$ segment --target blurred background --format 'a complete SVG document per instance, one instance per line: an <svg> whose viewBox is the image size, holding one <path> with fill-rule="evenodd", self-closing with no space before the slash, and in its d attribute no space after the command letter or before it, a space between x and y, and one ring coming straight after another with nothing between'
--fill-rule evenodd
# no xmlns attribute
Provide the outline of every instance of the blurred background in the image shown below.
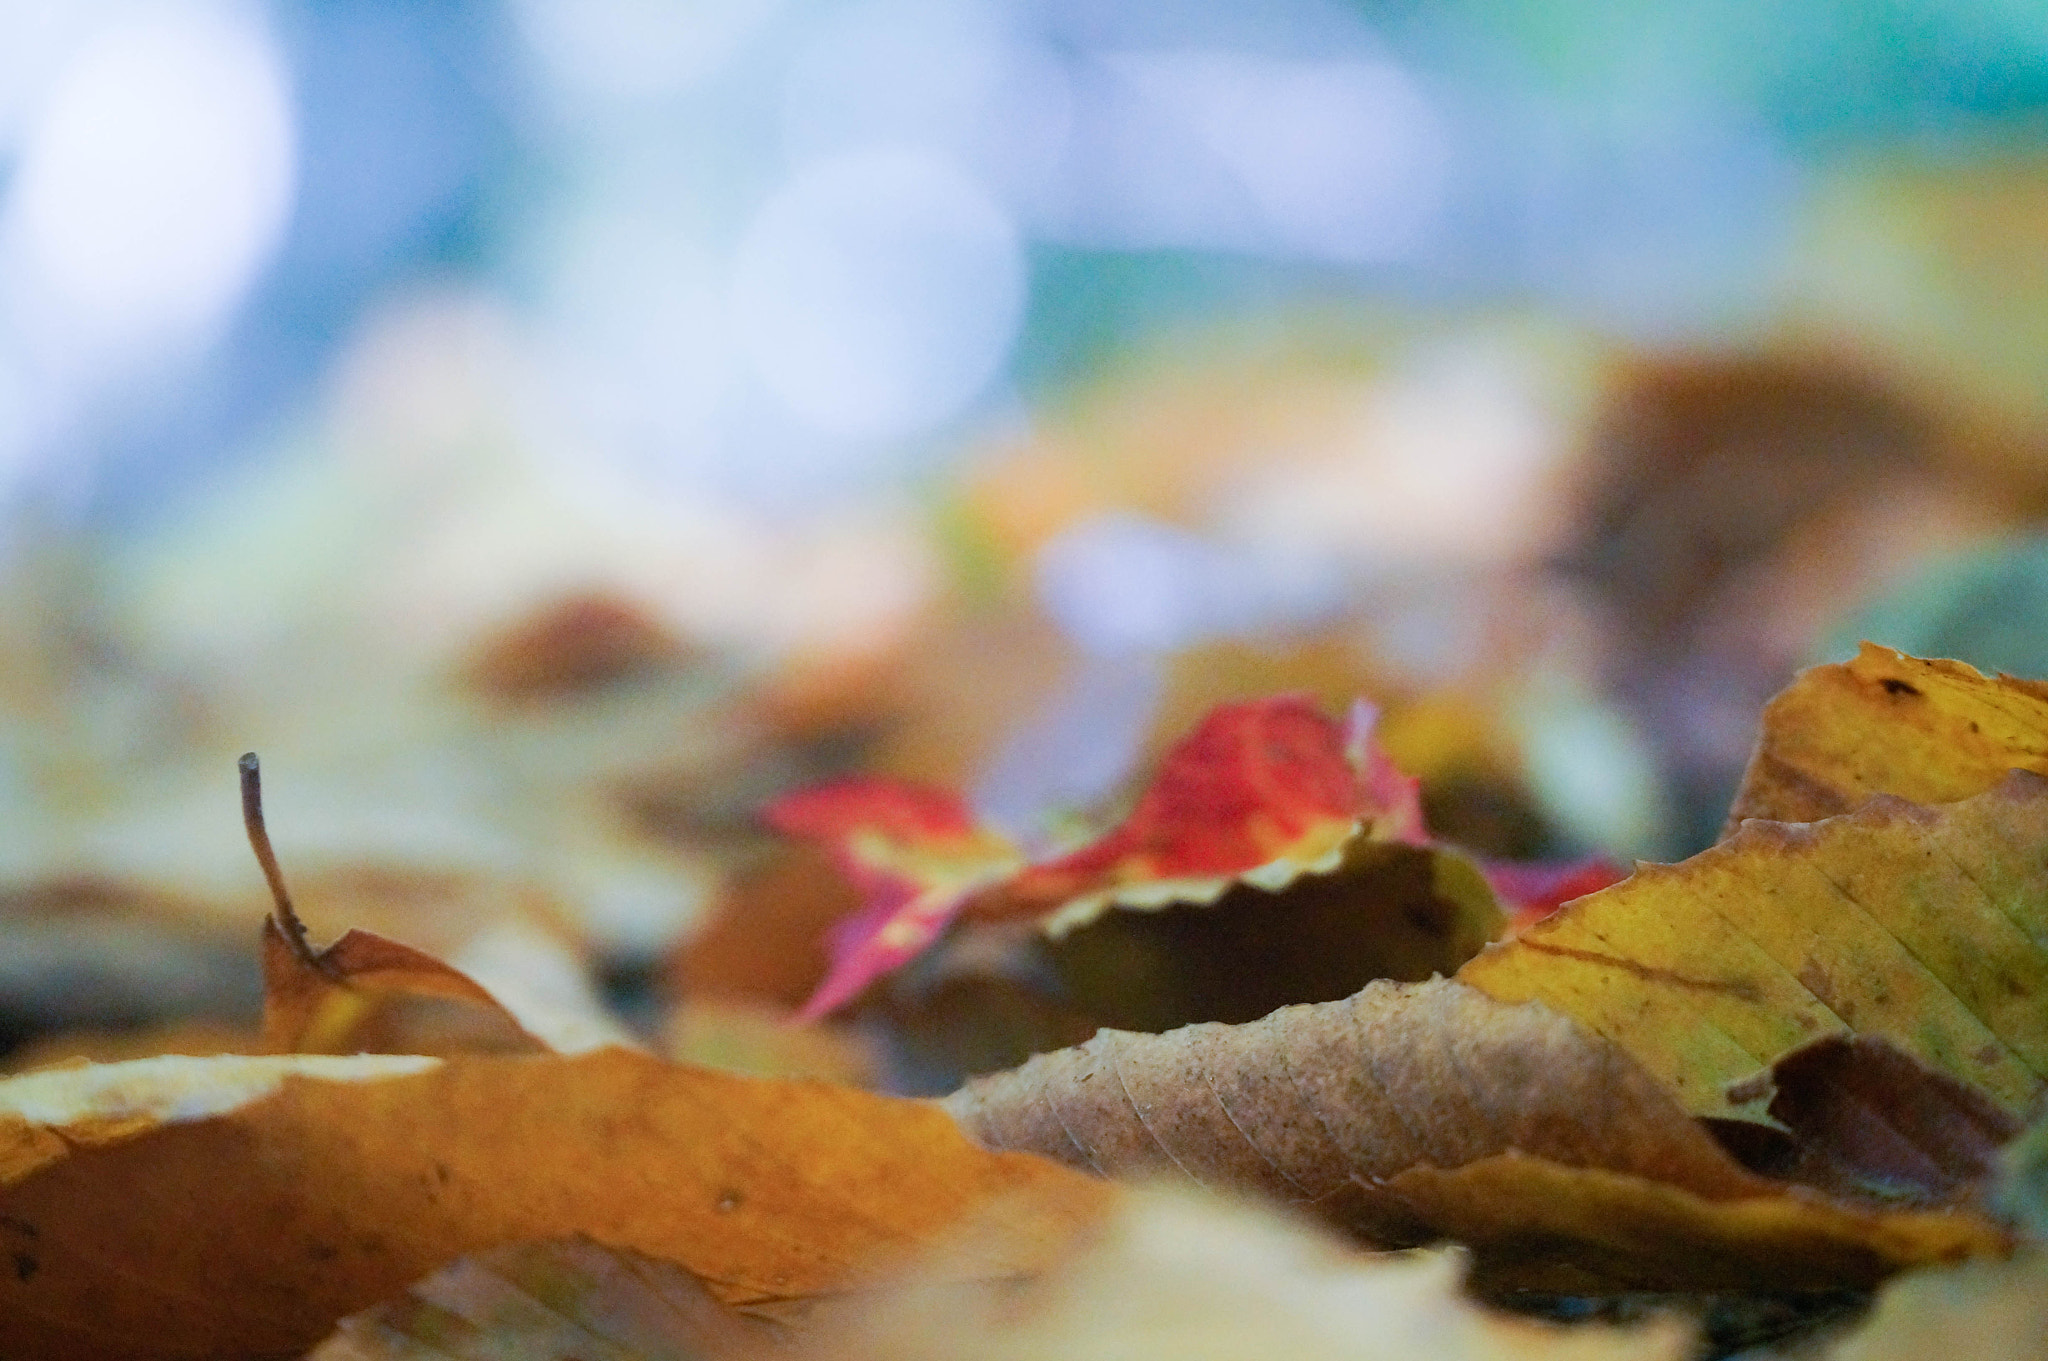
<svg viewBox="0 0 2048 1361"><path fill-rule="evenodd" d="M264 909L234 800L234 756L264 753L273 834L318 936L363 924L476 963L499 927L537 930L647 1025L674 1025L676 997L800 1000L848 891L758 830L759 804L795 783L864 768L959 788L1026 845L1050 845L1218 699L1285 690L1374 697L1441 834L1495 855L1678 858L1713 840L1768 697L1800 666L1849 654L1859 637L2039 677L2048 670L2048 199L2048 9L2016 0L1824 0L1648 6L1515 0L1131 0L348 0L0 0L0 1044L253 1008L249 934Z"/></svg>

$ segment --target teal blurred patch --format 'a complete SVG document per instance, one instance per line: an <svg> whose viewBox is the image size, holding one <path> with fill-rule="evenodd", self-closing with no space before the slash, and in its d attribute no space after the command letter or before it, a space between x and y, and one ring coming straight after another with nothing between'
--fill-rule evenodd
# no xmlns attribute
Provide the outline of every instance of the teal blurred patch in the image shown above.
<svg viewBox="0 0 2048 1361"><path fill-rule="evenodd" d="M2048 677L2048 537L2031 537L1928 563L1901 587L1872 602L1825 635L1816 661L1844 661L1855 655L1859 641L1866 639L1921 657L1960 659L1991 675L2002 671L2026 678Z"/></svg>

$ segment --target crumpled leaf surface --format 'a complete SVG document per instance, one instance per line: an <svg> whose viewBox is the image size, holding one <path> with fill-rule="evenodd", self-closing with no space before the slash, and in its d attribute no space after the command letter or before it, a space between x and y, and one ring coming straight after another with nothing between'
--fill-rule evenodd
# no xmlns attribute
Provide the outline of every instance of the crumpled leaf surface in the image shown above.
<svg viewBox="0 0 2048 1361"><path fill-rule="evenodd" d="M1881 795L1854 812L1809 825L1750 821L1725 842L1675 866L1642 865L1630 880L1590 896L1475 956L1457 976L1505 1001L1541 1000L1625 1048L1698 1115L1763 1121L1768 1093L1726 1089L1806 1042L1834 1033L1879 1034L1930 1067L1982 1088L2016 1114L2041 1090L2048 1070L2048 778L2017 770L1975 797L1931 809Z"/></svg>
<svg viewBox="0 0 2048 1361"><path fill-rule="evenodd" d="M782 1335L716 1311L674 1267L586 1243L521 1245L468 1259L413 1287L406 1297L347 1320L312 1361L358 1361L512 1355L542 1361L654 1361L685 1357L889 1358L893 1361L1067 1357L1292 1358L1373 1361L1428 1357L1454 1361L1676 1361L1689 1353L1688 1327L1669 1317L1636 1327L1559 1327L1490 1312L1459 1293L1460 1255L1450 1252L1364 1257L1267 1211L1191 1195L1151 1191L1129 1196L1084 1253L1024 1287L937 1287L911 1279L816 1310Z"/></svg>
<svg viewBox="0 0 2048 1361"><path fill-rule="evenodd" d="M1039 1268L1102 1209L1111 1188L1036 1159L984 1153L930 1105L815 1083L746 1079L609 1048L580 1056L168 1058L29 1075L0 1082L0 1261L0 1354L12 1356L232 1356L294 1353L322 1337L340 1317L392 1296L442 1263L495 1244L583 1233L687 1267L727 1303L778 1299L844 1289L893 1267L973 1214L1002 1226L986 1251L949 1258L943 1276L1005 1278Z"/></svg>
<svg viewBox="0 0 2048 1361"><path fill-rule="evenodd" d="M777 829L822 840L869 895L868 905L834 935L832 971L802 1013L819 1016L849 1001L871 981L921 952L958 916L985 921L1036 920L1055 938L1094 920L1113 906L1159 910L1172 904L1210 904L1240 885L1275 894L1301 878L1336 871L1357 838L1426 846L1417 784L1399 773L1371 741L1372 710L1359 705L1347 727L1326 717L1302 696L1221 705L1170 751L1127 817L1105 835L1063 854L1033 861L998 832L978 826L963 800L948 793L872 779L842 782L788 796L766 814ZM1495 913L1482 934L1501 924Z"/></svg>
<svg viewBox="0 0 2048 1361"><path fill-rule="evenodd" d="M1592 1277L1659 1285L1825 1286L1868 1283L1900 1265L1997 1249L2003 1236L1986 1222L1964 1215L1873 1216L1829 1204L1744 1170L1624 1052L1542 1006L1506 1006L1461 983L1442 980L1421 984L1375 983L1344 1002L1290 1007L1246 1026L1198 1025L1158 1036L1104 1030L1085 1045L1036 1057L1018 1069L974 1080L944 1104L973 1136L992 1148L1025 1148L1120 1179L1164 1178L1253 1192L1309 1207L1373 1242L1421 1241L1447 1233L1510 1258L1540 1243L1536 1257L1577 1267L1577 1285Z"/></svg>
<svg viewBox="0 0 2048 1361"><path fill-rule="evenodd" d="M2005 676L1990 679L1960 661L1918 659L1866 641L1855 660L1808 669L1764 708L1760 738L1730 813L1730 831L1747 817L1792 822L1815 821L1853 810L1874 794L1890 794L1922 804L1953 802L1984 792L2016 767L2048 776L2048 683Z"/></svg>

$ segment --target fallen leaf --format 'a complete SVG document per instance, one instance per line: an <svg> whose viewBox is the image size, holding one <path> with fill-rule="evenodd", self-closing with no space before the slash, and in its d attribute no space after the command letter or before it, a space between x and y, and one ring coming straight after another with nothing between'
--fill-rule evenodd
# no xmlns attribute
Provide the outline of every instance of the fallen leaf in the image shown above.
<svg viewBox="0 0 2048 1361"><path fill-rule="evenodd" d="M245 829L273 898L261 935L264 1046L275 1052L361 1052L416 1053L577 1051L634 1041L604 1011L581 967L557 937L515 920L500 921L471 939L465 949L498 986L493 992L467 973L423 951L370 932L351 930L327 948L315 950L293 904L265 828L257 757L249 752L239 761Z"/></svg>
<svg viewBox="0 0 2048 1361"><path fill-rule="evenodd" d="M164 1056L111 1064L93 1064L22 1075L0 1082L0 1167L0 1185L9 1186L82 1150L116 1142L170 1122L195 1120L235 1109L274 1093L287 1077L298 1075L341 1081L358 1081L424 1071L438 1061L426 1056Z"/></svg>
<svg viewBox="0 0 2048 1361"><path fill-rule="evenodd" d="M1110 1188L1035 1159L982 1152L930 1105L814 1083L746 1079L610 1048L584 1055L171 1058L29 1075L0 1083L0 1248L17 1266L0 1277L0 1355L254 1356L297 1352L326 1334L338 1318L390 1297L446 1261L504 1242L585 1234L687 1267L729 1304L843 1290L892 1268L974 1214L992 1218L1004 1232L985 1252L948 1259L951 1279L1006 1278L1039 1269L1103 1209Z"/></svg>
<svg viewBox="0 0 2048 1361"><path fill-rule="evenodd" d="M461 1259L410 1287L401 1298L344 1318L334 1334L309 1354L307 1361L423 1361L427 1358L515 1357L522 1361L685 1361L708 1356L729 1356L779 1339L773 1328L721 1304L695 1276L669 1262L579 1238L509 1245Z"/></svg>
<svg viewBox="0 0 2048 1361"><path fill-rule="evenodd" d="M1111 906L1144 908L1213 901L1238 882L1273 892L1303 876L1335 869L1356 835L1413 845L1427 844L1417 782L1401 774L1371 740L1375 714L1369 705L1356 705L1349 725L1339 725L1298 695L1218 706L1171 751L1124 821L1107 834L1062 856L1033 863L970 906L970 915L994 919L1037 915L1055 937L1094 919Z"/></svg>
<svg viewBox="0 0 2048 1361"><path fill-rule="evenodd" d="M565 597L530 613L477 643L459 671L460 682L485 698L504 705L537 705L573 699L629 678L676 668L689 658L689 648L645 607L618 594L590 592Z"/></svg>
<svg viewBox="0 0 2048 1361"><path fill-rule="evenodd" d="M535 1052L548 1047L523 1029L486 989L462 972L424 952L372 933L352 930L326 948L306 956L293 948L273 919L266 919L261 943L265 993L263 1036L265 1049L279 1053L355 1053Z"/></svg>
<svg viewBox="0 0 2048 1361"><path fill-rule="evenodd" d="M1174 905L1145 912L1109 912L1045 945L1066 996L1099 1025L1158 1032L1201 1021L1246 1022L1291 1003L1337 1001L1377 978L1413 981L1454 972L1503 927L1495 896L1474 865L1454 852L1358 837L1346 847L1341 863L1326 873L1304 875L1275 892L1238 882L1212 905Z"/></svg>
<svg viewBox="0 0 2048 1361"><path fill-rule="evenodd" d="M1156 910L1177 903L1212 904L1239 884L1274 894L1305 877L1337 871L1358 838L1425 845L1418 790L1371 742L1372 710L1360 705L1347 727L1328 719L1303 697L1287 696L1218 707L1171 751L1126 818L1109 832L1064 854L1030 862L1009 839L978 825L964 801L949 793L874 779L846 781L791 795L771 806L766 816L779 830L820 840L868 894L868 905L834 932L832 971L802 1013L821 1016L850 1000L870 982L925 950L955 918L985 921L1035 920L1055 938L1095 920L1112 907ZM1500 924L1495 911L1481 925L1481 939Z"/></svg>
<svg viewBox="0 0 2048 1361"><path fill-rule="evenodd" d="M1868 1289L1902 1268L2005 1253L2011 1244L1992 1223L1964 1214L1917 1211L1879 1213L1826 1201L1793 1186L1739 1199L1710 1199L1662 1182L1593 1167L1572 1167L1508 1151L1452 1170L1418 1165L1388 1180L1385 1193L1402 1201L1437 1234L1466 1245L1475 1252L1475 1287L1491 1292L1532 1290L1571 1294L1604 1294L1622 1290L1788 1292Z"/></svg>
<svg viewBox="0 0 2048 1361"><path fill-rule="evenodd" d="M863 896L844 873L835 872L825 851L800 841L783 843L772 857L727 876L703 923L671 957L668 972L674 986L684 997L754 1002L793 1011L818 989L829 967L824 940L833 924L858 912Z"/></svg>
<svg viewBox="0 0 2048 1361"><path fill-rule="evenodd" d="M1744 1159L1753 1169L1826 1191L1831 1197L1886 1208L1930 1208L1973 1201L1997 1172L2000 1151L2021 1129L2020 1122L1977 1088L1930 1069L1880 1036L1828 1035L1787 1054L1751 1082L1772 1090L1767 1113L1789 1133L1781 1151L1763 1161Z"/></svg>
<svg viewBox="0 0 2048 1361"><path fill-rule="evenodd" d="M2048 775L2048 684L2005 676L1987 678L1964 662L1921 660L1866 641L1853 661L1808 669L1764 708L1760 736L1729 817L1730 832L1746 817L1807 823L1850 811L1875 794L1890 794L1922 804L1954 802L1988 791L2014 767Z"/></svg>
<svg viewBox="0 0 2048 1361"><path fill-rule="evenodd" d="M2016 1114L2042 1089L2048 1064L2048 779L2017 770L1976 797L1932 809L1881 795L1849 814L1806 825L1750 820L1727 841L1675 866L1640 865L1632 879L1587 897L1481 953L1459 970L1459 978L1505 1001L1541 1000L1626 1049L1697 1115L1765 1121L1763 1091L1730 1098L1726 1088L1805 1043L1832 1033L1879 1034L1930 1067L1982 1088Z"/></svg>
<svg viewBox="0 0 2048 1361"><path fill-rule="evenodd" d="M1624 1052L1540 1005L1506 1006L1466 985L1440 980L1422 984L1375 983L1344 1002L1290 1007L1246 1026L1200 1025L1159 1036L1105 1030L1085 1045L1036 1057L1019 1069L973 1081L944 1104L972 1135L992 1148L1026 1148L1119 1179L1163 1178L1249 1191L1308 1207L1370 1241L1401 1243L1451 1234L1510 1263L1531 1255L1548 1268L1631 1283L1703 1287L1866 1285L1905 1264L1997 1250L2004 1238L1992 1225L1966 1215L1873 1215L1834 1205L1745 1171Z"/></svg>

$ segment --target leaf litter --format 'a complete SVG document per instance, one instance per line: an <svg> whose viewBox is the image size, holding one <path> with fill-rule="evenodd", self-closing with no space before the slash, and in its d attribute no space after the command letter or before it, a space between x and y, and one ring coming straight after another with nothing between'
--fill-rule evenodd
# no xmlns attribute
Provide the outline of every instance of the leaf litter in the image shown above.
<svg viewBox="0 0 2048 1361"><path fill-rule="evenodd" d="M1228 1356L1285 1345L1301 1355L1677 1356L1701 1345L1689 1330L1538 1329L1558 1350L1498 1341L1491 1316L1454 1289L1459 1266L1324 1245L1346 1288L1288 1302L1240 1333L1195 1306L1262 1279L1249 1223L1213 1232L1102 1180L1170 1181L1282 1201L1361 1244L1452 1239L1472 1252L1470 1290L1527 1303L1644 1288L1833 1300L1891 1277L1871 1323L1809 1355L1890 1356L1909 1337L1975 1338L1973 1354L2028 1357L2042 1298L2033 1164L1993 1155L2041 1095L2043 780L1994 766L2027 766L2028 685L1869 650L1841 676L1804 676L1770 712L1739 810L1817 814L1819 822L1752 822L1682 866L1651 867L1516 929L1444 980L1376 983L1344 1001L1291 1007L1252 1022L1097 1038L973 1085L940 1107L820 1083L741 1078L626 1051L496 1053L474 1036L429 1055L172 1058L66 1068L0 1081L1 1351L40 1355L268 1355L304 1349L358 1309L383 1310L326 1345L332 1355L544 1355L518 1340L606 1281L661 1295L671 1316L717 1319L679 1354L1073 1355L1101 1346ZM1247 886L1243 852L1159 857L1186 828L1136 817L1078 851L991 868L974 821L934 803L965 847L939 923L1222 901ZM1277 881L1265 893L1334 872L1364 845L1451 859L1398 814L1357 816L1377 775L1352 741L1346 783L1267 786L1233 816ZM386 965L310 945L273 920L274 996L311 996L273 1045L361 1044L375 1029L320 1020L336 998L440 997L507 1018L538 1052L550 1047L478 980L420 951ZM1082 1286L1133 1217L1161 1213L1168 1247L1221 1236L1223 1260L1155 1295L1129 1259ZM1483 1339L1463 1352L1411 1330L1395 1350L1369 1350L1340 1301L1376 1289ZM870 881L870 939L921 890L915 826ZM1224 782L1259 790L1257 751L1289 751L1284 741L1243 745ZM1274 791L1322 809L1306 823L1258 821ZM843 862L878 864L855 819L837 834ZM986 1143L1043 1150L1082 1168L975 1148L946 1113ZM1288 1330L1351 1320L1334 1350ZM1315 715L1308 750L1344 730ZM1834 791L1802 811L1784 790ZM1787 724L1821 733L1803 749L1786 742ZM1892 680L1932 701L1901 710ZM1952 742L1958 722L1993 744Z"/></svg>

